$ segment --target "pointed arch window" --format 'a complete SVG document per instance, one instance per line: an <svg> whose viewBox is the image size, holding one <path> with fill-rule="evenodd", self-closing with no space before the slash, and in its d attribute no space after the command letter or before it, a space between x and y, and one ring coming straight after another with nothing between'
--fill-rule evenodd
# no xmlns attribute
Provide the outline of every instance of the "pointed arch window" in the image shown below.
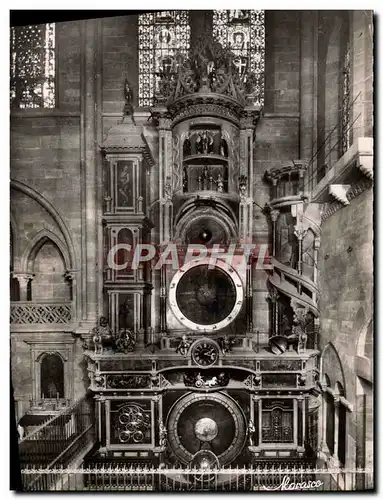
<svg viewBox="0 0 383 500"><path fill-rule="evenodd" d="M178 52L186 56L190 47L190 26L189 11L181 10L174 10L154 13L141 14L138 19L139 39L139 106L146 107L151 106L155 104L155 95L158 91L163 77L171 72L173 67L175 54Z"/></svg>
<svg viewBox="0 0 383 500"><path fill-rule="evenodd" d="M47 24L11 27L10 38L10 68L11 72L10 77L10 99L12 108L55 108L55 24L51 23Z"/></svg>
<svg viewBox="0 0 383 500"><path fill-rule="evenodd" d="M256 97L255 102L263 107L264 101L264 82L265 60L265 19L264 10L213 10L213 36L223 47L229 47L236 57L234 61L240 74L244 79L250 71L254 76L256 91Z"/></svg>

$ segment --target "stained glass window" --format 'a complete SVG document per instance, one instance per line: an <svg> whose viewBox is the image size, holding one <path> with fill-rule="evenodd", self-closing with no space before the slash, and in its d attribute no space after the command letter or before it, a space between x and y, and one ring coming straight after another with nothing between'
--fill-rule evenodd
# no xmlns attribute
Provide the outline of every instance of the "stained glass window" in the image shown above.
<svg viewBox="0 0 383 500"><path fill-rule="evenodd" d="M246 79L246 74L252 73L255 79L256 97L255 102L263 106L264 100L264 77L265 55L265 33L264 10L213 10L213 36L223 47L229 47L236 57L234 61L241 76Z"/></svg>
<svg viewBox="0 0 383 500"><path fill-rule="evenodd" d="M11 28L10 41L10 53L11 59L10 63L11 73L10 91L11 107L16 108L55 108L55 24L43 24L41 25L32 25L16 27Z"/></svg>
<svg viewBox="0 0 383 500"><path fill-rule="evenodd" d="M151 106L155 103L155 95L159 92L162 80L169 77L172 72L175 72L176 58L176 52L186 56L190 47L190 36L189 11L175 10L173 11L164 11L156 13L150 13L139 15L139 105L144 107Z"/></svg>

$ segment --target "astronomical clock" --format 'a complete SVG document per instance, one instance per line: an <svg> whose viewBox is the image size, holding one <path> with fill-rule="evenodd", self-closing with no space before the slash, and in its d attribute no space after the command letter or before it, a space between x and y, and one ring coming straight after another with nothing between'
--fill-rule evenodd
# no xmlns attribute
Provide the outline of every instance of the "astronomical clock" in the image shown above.
<svg viewBox="0 0 383 500"><path fill-rule="evenodd" d="M85 341L85 354L88 364L89 386L97 402L98 448L85 459L89 465L109 461L161 465L182 464L201 467L288 464L315 460L317 428L317 352L315 343L298 320L307 309L300 298L296 298L296 311L286 309L287 319L297 319L286 335L282 335L283 312L272 300L279 294L277 277L267 266L258 273L257 251L249 250L259 233L263 244L272 249L272 224L266 212L261 214L263 226L270 232L257 233L257 184L254 169L254 139L262 111L254 98L255 89L240 78L231 53L215 41L203 37L187 55L180 54L181 63L162 78L150 118L141 123L131 115L109 130L101 149L104 163L103 224L104 256L103 315L108 321L96 326ZM268 322L260 321L259 309Z"/></svg>

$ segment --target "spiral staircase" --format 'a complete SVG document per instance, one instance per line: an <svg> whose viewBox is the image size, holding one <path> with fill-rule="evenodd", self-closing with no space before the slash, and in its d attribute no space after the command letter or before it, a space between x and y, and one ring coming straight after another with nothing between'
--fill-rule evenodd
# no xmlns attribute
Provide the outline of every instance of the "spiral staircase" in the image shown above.
<svg viewBox="0 0 383 500"><path fill-rule="evenodd" d="M289 164L266 171L265 180L271 184L270 200L266 206L272 223L272 256L270 262L272 267L268 280L271 301L274 303L272 335L284 334L280 330L281 317L279 303L283 301L291 306L291 318L297 310L301 310L305 317L309 312L314 320L313 325L316 338L319 321L319 291L317 265L320 236L320 216L318 204L308 203L308 196L305 192L305 182L307 163L301 160L295 160ZM286 252L286 246L290 251Z"/></svg>

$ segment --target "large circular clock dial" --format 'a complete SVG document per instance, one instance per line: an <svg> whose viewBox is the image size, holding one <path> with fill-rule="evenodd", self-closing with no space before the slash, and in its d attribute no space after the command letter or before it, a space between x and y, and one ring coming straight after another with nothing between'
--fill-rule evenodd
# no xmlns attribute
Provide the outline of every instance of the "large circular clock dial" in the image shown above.
<svg viewBox="0 0 383 500"><path fill-rule="evenodd" d="M243 288L241 280L235 270L224 262L217 260L213 267L209 259L195 259L188 263L176 273L171 283L169 291L169 299L170 305L176 317L184 326L195 330L214 331L224 327L233 321L238 314L242 306L243 296Z"/></svg>

